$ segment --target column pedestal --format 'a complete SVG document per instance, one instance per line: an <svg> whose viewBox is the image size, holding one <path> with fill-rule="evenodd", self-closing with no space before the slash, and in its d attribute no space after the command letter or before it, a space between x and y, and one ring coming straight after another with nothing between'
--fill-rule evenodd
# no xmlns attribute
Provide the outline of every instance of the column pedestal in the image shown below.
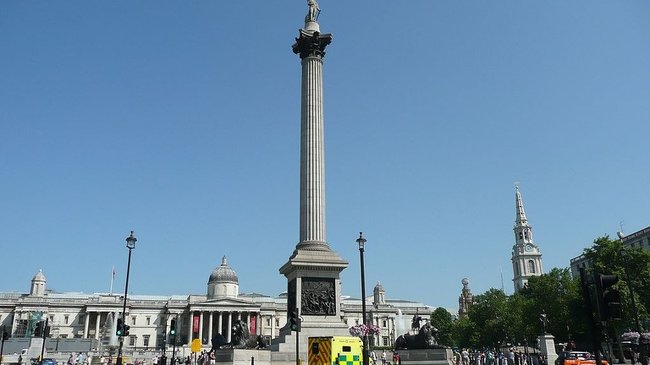
<svg viewBox="0 0 650 365"><path fill-rule="evenodd" d="M555 360L559 357L558 356L555 349L554 336L549 334L545 334L538 337L538 339L540 346L540 353L546 357L546 364L555 364Z"/></svg>

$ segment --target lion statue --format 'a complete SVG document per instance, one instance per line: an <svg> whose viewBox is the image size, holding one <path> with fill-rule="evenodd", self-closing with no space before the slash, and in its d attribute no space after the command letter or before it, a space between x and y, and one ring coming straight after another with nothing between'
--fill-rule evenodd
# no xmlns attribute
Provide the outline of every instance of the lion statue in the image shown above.
<svg viewBox="0 0 650 365"><path fill-rule="evenodd" d="M212 342L213 347L212 352L216 349L227 349L231 348L238 349L262 349L267 347L268 345L263 336L251 336L250 332L246 323L241 320L237 320L232 324L231 342L226 343L223 335L219 334L215 335Z"/></svg>
<svg viewBox="0 0 650 365"><path fill-rule="evenodd" d="M399 336L395 341L395 350L402 349L419 349L442 348L439 344L438 346L434 336L437 334L438 330L429 323L425 323L419 330L419 332L415 335L404 334Z"/></svg>

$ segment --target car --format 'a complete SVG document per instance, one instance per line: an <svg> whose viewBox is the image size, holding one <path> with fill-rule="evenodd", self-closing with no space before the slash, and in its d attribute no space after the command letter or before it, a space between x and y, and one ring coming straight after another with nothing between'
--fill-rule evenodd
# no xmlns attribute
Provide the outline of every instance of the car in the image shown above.
<svg viewBox="0 0 650 365"><path fill-rule="evenodd" d="M49 358L44 358L40 363L40 365L57 365L57 361L55 359Z"/></svg>
<svg viewBox="0 0 650 365"><path fill-rule="evenodd" d="M584 351L563 351L559 356L556 361L556 365L592 365L596 364L595 357L591 353ZM601 358L601 363L604 365L609 365L607 361L603 358Z"/></svg>

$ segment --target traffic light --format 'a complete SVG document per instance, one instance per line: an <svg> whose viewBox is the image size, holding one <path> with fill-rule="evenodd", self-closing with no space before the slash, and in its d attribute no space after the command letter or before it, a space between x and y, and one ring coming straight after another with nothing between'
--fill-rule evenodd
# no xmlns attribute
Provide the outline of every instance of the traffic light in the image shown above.
<svg viewBox="0 0 650 365"><path fill-rule="evenodd" d="M290 329L293 331L300 332L301 330L301 321L298 314L298 311L299 310L295 309L289 312L289 319Z"/></svg>
<svg viewBox="0 0 650 365"><path fill-rule="evenodd" d="M34 334L33 332L34 337L39 337L43 336L44 326L44 322L42 321L40 321L35 324Z"/></svg>
<svg viewBox="0 0 650 365"><path fill-rule="evenodd" d="M601 320L604 321L611 319L621 319L622 315L622 309L620 292L616 288L612 287L619 281L618 275L611 275L597 274L596 279L597 295Z"/></svg>
<svg viewBox="0 0 650 365"><path fill-rule="evenodd" d="M124 329L123 320L124 319L118 318L117 323L116 330L116 334L118 337L123 336Z"/></svg>
<svg viewBox="0 0 650 365"><path fill-rule="evenodd" d="M176 332L176 320L174 319L171 320L170 331L170 336L175 336Z"/></svg>
<svg viewBox="0 0 650 365"><path fill-rule="evenodd" d="M123 336L129 336L129 334L130 326L125 324L123 326Z"/></svg>

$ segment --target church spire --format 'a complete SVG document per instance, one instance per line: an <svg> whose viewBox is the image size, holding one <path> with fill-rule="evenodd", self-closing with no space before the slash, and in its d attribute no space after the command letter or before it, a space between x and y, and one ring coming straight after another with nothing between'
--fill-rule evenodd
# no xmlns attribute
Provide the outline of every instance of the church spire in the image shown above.
<svg viewBox="0 0 650 365"><path fill-rule="evenodd" d="M512 255L513 271L514 275L513 280L516 292L525 286L531 276L537 276L543 274L541 253L537 245L534 243L532 235L532 227L528 222L524 209L523 202L518 183L515 184L516 192L515 196L516 202L516 217L513 229L515 237L515 244L512 250Z"/></svg>
<svg viewBox="0 0 650 365"><path fill-rule="evenodd" d="M518 182L515 186L516 190L516 220L515 222L516 226L527 226L528 224L523 204L523 202L520 191L519 192L519 187Z"/></svg>

